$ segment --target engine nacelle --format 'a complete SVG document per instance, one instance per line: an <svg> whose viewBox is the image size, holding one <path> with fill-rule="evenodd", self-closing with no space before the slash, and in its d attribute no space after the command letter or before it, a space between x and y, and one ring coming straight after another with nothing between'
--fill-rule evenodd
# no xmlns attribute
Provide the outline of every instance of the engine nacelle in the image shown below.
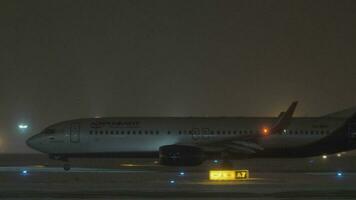
<svg viewBox="0 0 356 200"><path fill-rule="evenodd" d="M204 152L200 148L192 146L182 145L167 145L159 148L159 160L160 164L164 165L175 166L194 166L199 165L204 162Z"/></svg>

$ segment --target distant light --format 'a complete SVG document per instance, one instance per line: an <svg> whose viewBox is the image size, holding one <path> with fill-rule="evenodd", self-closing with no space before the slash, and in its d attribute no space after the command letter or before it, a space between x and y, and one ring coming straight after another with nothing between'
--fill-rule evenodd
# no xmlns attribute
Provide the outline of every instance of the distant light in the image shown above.
<svg viewBox="0 0 356 200"><path fill-rule="evenodd" d="M219 163L219 160L214 160L212 161L216 164Z"/></svg>
<svg viewBox="0 0 356 200"><path fill-rule="evenodd" d="M338 152L337 157L341 157L341 153L339 153Z"/></svg>
<svg viewBox="0 0 356 200"><path fill-rule="evenodd" d="M169 182L170 184L174 184L175 182L175 180L170 180Z"/></svg>
<svg viewBox="0 0 356 200"><path fill-rule="evenodd" d="M343 173L341 172L337 172L337 176L340 177L344 176L343 175Z"/></svg>
<svg viewBox="0 0 356 200"><path fill-rule="evenodd" d="M28 171L26 170L22 170L21 174L23 175L27 175L28 173Z"/></svg>
<svg viewBox="0 0 356 200"><path fill-rule="evenodd" d="M24 130L28 128L29 126L26 124L19 124L18 127L19 129Z"/></svg>
<svg viewBox="0 0 356 200"><path fill-rule="evenodd" d="M263 135L268 135L269 133L269 129L267 128L263 128L262 132L263 130Z"/></svg>
<svg viewBox="0 0 356 200"><path fill-rule="evenodd" d="M133 167L137 166L137 165L129 163L122 163L124 164L120 164L120 166L125 167Z"/></svg>
<svg viewBox="0 0 356 200"><path fill-rule="evenodd" d="M184 173L183 171L179 173L180 176L184 176L185 175L185 171Z"/></svg>
<svg viewBox="0 0 356 200"><path fill-rule="evenodd" d="M323 159L327 159L327 155L323 155L322 157Z"/></svg>
<svg viewBox="0 0 356 200"><path fill-rule="evenodd" d="M285 129L282 131L285 133L287 133L287 130Z"/></svg>

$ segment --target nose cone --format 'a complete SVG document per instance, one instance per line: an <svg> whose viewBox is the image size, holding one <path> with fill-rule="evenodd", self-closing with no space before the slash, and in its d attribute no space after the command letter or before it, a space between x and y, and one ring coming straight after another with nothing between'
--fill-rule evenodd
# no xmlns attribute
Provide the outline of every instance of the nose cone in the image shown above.
<svg viewBox="0 0 356 200"><path fill-rule="evenodd" d="M41 142L40 139L40 135L38 134L34 136L33 136L26 140L26 144L31 148L39 151L39 146Z"/></svg>

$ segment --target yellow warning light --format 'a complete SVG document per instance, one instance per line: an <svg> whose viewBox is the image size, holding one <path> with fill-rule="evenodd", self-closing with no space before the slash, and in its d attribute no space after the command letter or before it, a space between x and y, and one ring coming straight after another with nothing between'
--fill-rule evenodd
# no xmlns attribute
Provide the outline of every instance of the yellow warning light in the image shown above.
<svg viewBox="0 0 356 200"><path fill-rule="evenodd" d="M244 180L249 178L249 171L247 170L210 170L209 173L209 180L216 181L227 181L240 180Z"/></svg>

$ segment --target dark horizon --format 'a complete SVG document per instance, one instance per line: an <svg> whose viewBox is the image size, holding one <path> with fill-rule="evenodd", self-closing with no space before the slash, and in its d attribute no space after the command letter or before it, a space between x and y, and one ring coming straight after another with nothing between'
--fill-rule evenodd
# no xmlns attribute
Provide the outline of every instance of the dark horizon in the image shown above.
<svg viewBox="0 0 356 200"><path fill-rule="evenodd" d="M33 152L25 144L25 140L51 123L76 118L102 116L276 116L293 101L299 100L296 116L319 116L356 105L356 38L356 1L350 1L211 1L44 1L14 1L6 0L0 2L1 39L0 54L0 125L0 153L24 153ZM29 129L23 134L17 127L19 123L29 124Z"/></svg>

